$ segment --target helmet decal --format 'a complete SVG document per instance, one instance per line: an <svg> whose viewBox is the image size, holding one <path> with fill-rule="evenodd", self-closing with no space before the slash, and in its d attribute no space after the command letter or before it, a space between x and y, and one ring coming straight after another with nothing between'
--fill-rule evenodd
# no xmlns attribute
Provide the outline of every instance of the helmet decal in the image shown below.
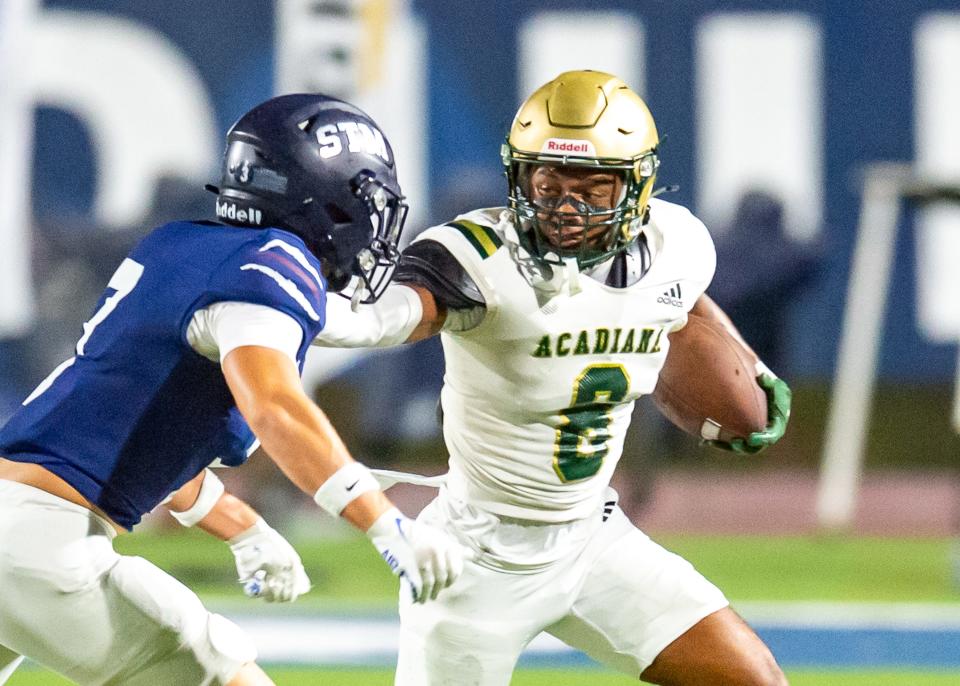
<svg viewBox="0 0 960 686"><path fill-rule="evenodd" d="M540 152L545 153L581 154L582 155L596 157L596 151L593 144L590 140L576 139L548 138L544 143Z"/></svg>

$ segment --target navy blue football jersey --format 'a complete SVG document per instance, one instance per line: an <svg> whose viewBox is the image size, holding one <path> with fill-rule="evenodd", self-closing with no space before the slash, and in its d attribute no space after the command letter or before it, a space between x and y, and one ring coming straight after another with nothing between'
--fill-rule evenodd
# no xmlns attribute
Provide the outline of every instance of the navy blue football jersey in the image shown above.
<svg viewBox="0 0 960 686"><path fill-rule="evenodd" d="M238 301L264 305L286 313L301 325L304 335L297 357L301 371L308 346L324 324L326 288L319 262L296 235L277 229L244 229L206 222L177 222L157 228L141 242L115 272L77 344L76 355L51 372L0 432L0 455L16 461L37 463L65 480L119 524L131 529L145 513L219 457L228 466L244 462L255 438L238 411L218 364L196 353L187 342L187 328L195 311L217 302Z"/></svg>

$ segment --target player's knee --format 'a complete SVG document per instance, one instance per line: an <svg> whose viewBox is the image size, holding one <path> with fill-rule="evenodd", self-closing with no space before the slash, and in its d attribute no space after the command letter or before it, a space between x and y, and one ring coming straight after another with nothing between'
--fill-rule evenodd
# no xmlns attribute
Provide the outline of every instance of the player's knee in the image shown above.
<svg viewBox="0 0 960 686"><path fill-rule="evenodd" d="M154 658L172 676L183 670L216 678L218 683L232 683L233 678L243 673L255 673L246 668L257 660L256 648L249 636L235 624L220 615L208 612L194 593L175 579L143 559L134 557L122 557L112 570L109 577L112 586L139 614L153 629L154 639L143 635L139 639L153 641L149 649L155 653ZM272 683L268 681L241 681L237 684L257 686Z"/></svg>

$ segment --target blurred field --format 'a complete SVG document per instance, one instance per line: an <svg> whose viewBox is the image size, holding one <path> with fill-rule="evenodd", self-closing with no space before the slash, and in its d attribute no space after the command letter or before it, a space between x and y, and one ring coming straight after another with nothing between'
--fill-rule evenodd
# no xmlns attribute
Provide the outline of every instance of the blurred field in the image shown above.
<svg viewBox="0 0 960 686"><path fill-rule="evenodd" d="M898 671L900 672L866 672L862 673L844 672L792 672L788 674L792 686L954 686L957 682L957 676L943 673ZM279 686L315 686L319 684L326 686L393 686L392 671L372 670L312 670L268 669L269 673ZM512 681L512 686L624 686L638 683L633 679L623 676L609 676L596 672L583 670L574 672L550 670L519 671ZM8 686L66 686L71 683L56 676L34 670L21 670L8 682Z"/></svg>
<svg viewBox="0 0 960 686"><path fill-rule="evenodd" d="M771 537L684 537L664 537L661 542L690 560L725 591L733 601L765 601L960 602L960 593L951 584L948 539L781 538ZM351 536L341 540L300 542L298 546L315 587L303 600L288 608L270 607L271 613L350 612L392 612L397 586L366 539ZM177 531L172 534L143 533L119 538L117 546L123 553L143 555L196 589L210 602L251 611L258 607L242 597L235 583L232 557L225 545L195 531ZM943 686L960 683L957 672L852 670L814 671L805 669L788 671L793 686ZM347 686L386 686L393 683L389 669L300 669L276 667L267 669L280 685L298 686L318 683ZM637 680L582 668L563 670L520 670L512 683L518 686L626 685ZM12 686L57 686L68 683L37 668L22 669L8 684Z"/></svg>
<svg viewBox="0 0 960 686"><path fill-rule="evenodd" d="M733 600L788 601L814 600L839 601L960 602L960 591L951 584L949 558L950 539L891 539L854 537L654 536L661 544L687 558ZM294 541L315 587L297 605L391 606L396 598L396 584L370 544L363 537L351 536L340 540ZM207 597L243 600L236 585L232 555L224 544L192 529L163 535L147 533L118 537L117 547L121 552L146 557Z"/></svg>

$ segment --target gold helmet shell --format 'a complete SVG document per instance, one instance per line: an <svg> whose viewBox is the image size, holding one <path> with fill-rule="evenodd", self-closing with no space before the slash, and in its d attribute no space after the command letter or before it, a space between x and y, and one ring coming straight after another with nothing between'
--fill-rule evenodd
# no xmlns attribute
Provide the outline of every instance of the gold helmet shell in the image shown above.
<svg viewBox="0 0 960 686"><path fill-rule="evenodd" d="M519 234L538 239L536 209L525 186L525 179L532 166L548 164L563 167L584 167L622 173L625 191L621 200L612 213L582 212L586 220L609 225L610 230L600 245L582 245L574 255L562 254L559 258L576 256L581 267L594 264L627 247L640 236L658 165L657 148L659 140L654 120L644 101L618 77L604 72L584 70L564 72L535 91L519 108L501 152L502 159L509 184L509 208L513 211ZM547 254L560 252L540 243L532 246L539 257L551 261Z"/></svg>

